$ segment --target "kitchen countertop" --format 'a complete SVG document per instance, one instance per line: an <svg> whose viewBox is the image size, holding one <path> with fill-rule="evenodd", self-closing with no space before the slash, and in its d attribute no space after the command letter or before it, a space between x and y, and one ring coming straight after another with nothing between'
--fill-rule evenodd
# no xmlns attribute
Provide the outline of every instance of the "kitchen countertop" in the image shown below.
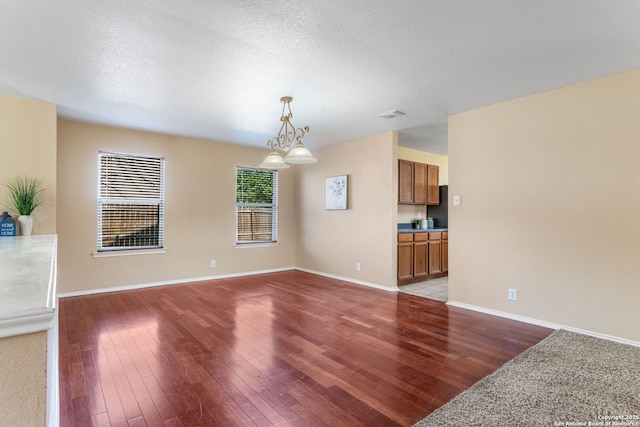
<svg viewBox="0 0 640 427"><path fill-rule="evenodd" d="M433 228L423 229L403 228L399 228L398 230L398 234L411 233L433 232L437 232L448 231L448 228Z"/></svg>
<svg viewBox="0 0 640 427"><path fill-rule="evenodd" d="M0 338L46 330L51 327L55 312L56 292L56 269L57 235L38 235L35 236L0 237Z"/></svg>

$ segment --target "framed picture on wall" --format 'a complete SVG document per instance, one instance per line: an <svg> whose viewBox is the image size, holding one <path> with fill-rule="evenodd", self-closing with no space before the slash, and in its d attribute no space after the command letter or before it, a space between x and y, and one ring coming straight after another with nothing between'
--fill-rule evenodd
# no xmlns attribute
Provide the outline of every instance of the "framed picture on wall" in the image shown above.
<svg viewBox="0 0 640 427"><path fill-rule="evenodd" d="M341 175L332 177L326 178L325 187L325 210L347 210L347 204L348 180L348 175Z"/></svg>

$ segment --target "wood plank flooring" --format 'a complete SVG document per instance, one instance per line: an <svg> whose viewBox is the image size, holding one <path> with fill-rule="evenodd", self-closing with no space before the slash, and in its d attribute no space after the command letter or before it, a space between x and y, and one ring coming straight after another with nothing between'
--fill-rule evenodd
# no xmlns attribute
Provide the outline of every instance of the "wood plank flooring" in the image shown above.
<svg viewBox="0 0 640 427"><path fill-rule="evenodd" d="M285 272L62 299L59 304L61 426L410 426L550 333L548 329L450 307L440 302L406 294L382 291L298 271Z"/></svg>

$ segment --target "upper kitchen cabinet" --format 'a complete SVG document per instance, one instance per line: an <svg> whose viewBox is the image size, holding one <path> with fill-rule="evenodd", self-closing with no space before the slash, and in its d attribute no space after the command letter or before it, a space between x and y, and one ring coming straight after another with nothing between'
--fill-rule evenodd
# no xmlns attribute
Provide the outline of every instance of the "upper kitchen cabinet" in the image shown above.
<svg viewBox="0 0 640 427"><path fill-rule="evenodd" d="M426 205L428 197L427 193L428 185L428 165L420 163L414 163L414 198L413 203L415 204Z"/></svg>
<svg viewBox="0 0 640 427"><path fill-rule="evenodd" d="M431 165L403 160L398 160L399 181L398 203L403 204L435 205L439 205L439 170L438 166Z"/></svg>
<svg viewBox="0 0 640 427"><path fill-rule="evenodd" d="M398 203L413 204L414 196L414 162L403 160L399 160L398 170L399 172L399 182Z"/></svg>
<svg viewBox="0 0 640 427"><path fill-rule="evenodd" d="M434 165L427 165L427 196L426 205L440 205L439 188L439 167Z"/></svg>

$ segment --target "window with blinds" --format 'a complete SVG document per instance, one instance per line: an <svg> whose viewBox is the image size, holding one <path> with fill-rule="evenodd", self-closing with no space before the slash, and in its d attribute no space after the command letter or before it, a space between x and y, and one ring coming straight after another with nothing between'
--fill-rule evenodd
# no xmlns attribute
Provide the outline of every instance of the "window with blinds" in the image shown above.
<svg viewBox="0 0 640 427"><path fill-rule="evenodd" d="M238 167L236 173L236 207L237 215L236 240L238 244L253 243L277 242L277 171L271 170L246 168Z"/></svg>
<svg viewBox="0 0 640 427"><path fill-rule="evenodd" d="M164 213L164 158L100 152L99 158L98 221L97 244L98 251L163 248Z"/></svg>

